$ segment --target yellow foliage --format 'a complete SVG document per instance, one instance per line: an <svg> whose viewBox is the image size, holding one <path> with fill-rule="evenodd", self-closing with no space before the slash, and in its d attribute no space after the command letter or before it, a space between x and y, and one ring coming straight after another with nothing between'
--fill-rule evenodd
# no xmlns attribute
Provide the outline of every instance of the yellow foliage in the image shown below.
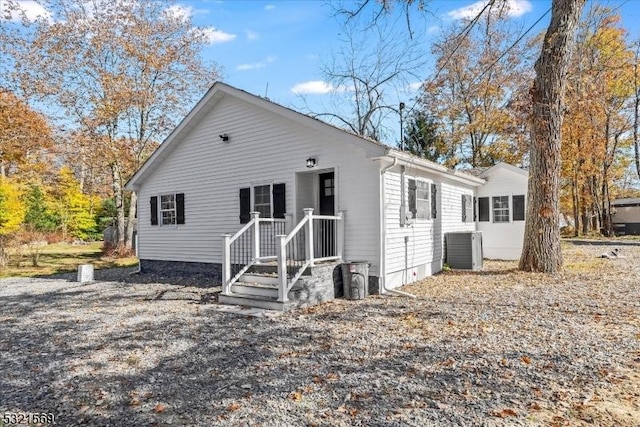
<svg viewBox="0 0 640 427"><path fill-rule="evenodd" d="M5 236L15 232L19 229L25 215L26 210L20 196L21 195L19 187L10 180L6 178L0 178L0 236Z"/></svg>

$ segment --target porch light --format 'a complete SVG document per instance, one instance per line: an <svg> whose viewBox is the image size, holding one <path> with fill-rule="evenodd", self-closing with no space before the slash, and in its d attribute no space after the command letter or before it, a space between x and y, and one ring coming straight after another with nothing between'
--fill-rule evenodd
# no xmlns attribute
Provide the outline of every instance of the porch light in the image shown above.
<svg viewBox="0 0 640 427"><path fill-rule="evenodd" d="M306 160L306 164L307 168L311 168L315 167L317 163L317 159L313 157L311 157Z"/></svg>
<svg viewBox="0 0 640 427"><path fill-rule="evenodd" d="M228 142L230 138L228 134L226 133L219 135L219 138L224 142Z"/></svg>

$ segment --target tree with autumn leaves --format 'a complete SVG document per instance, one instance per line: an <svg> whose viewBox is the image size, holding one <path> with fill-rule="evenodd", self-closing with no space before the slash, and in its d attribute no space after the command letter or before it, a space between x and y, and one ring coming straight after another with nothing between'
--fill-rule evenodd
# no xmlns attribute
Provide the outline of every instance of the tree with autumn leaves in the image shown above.
<svg viewBox="0 0 640 427"><path fill-rule="evenodd" d="M95 0L88 2L69 0L50 0L45 4L53 16L32 21L23 20L20 31L3 31L2 54L11 59L13 65L7 82L24 97L42 100L52 110L62 113L64 117L55 122L65 128L70 140L73 165L83 184L89 170L105 170L116 207L119 246L131 247L137 203L134 194L125 195L124 184L163 138L172 130L200 96L219 76L217 65L203 63L199 52L208 44L208 29L194 27L189 15L168 3L149 0ZM125 197L130 197L129 211L125 213ZM14 1L13 8L20 9Z"/></svg>
<svg viewBox="0 0 640 427"><path fill-rule="evenodd" d="M447 145L442 157L443 163L452 168L463 165L472 167L489 166L501 161L513 164L521 164L528 147L521 123L524 118L521 113L524 95L528 90L527 83L533 75L528 63L524 60L527 56L527 46L511 45L517 35L510 24L504 8L486 6L485 12L477 16L475 20L458 22L442 32L432 46L431 50L436 62L433 72L423 82L417 108L419 112L412 117L408 125L408 135L415 134L417 122L426 116L430 118L432 124L437 123L437 134Z"/></svg>
<svg viewBox="0 0 640 427"><path fill-rule="evenodd" d="M621 189L616 186L632 163L631 151L632 147L633 104L634 98L633 76L636 58L632 49L626 38L626 32L620 25L620 17L607 8L594 6L580 24L575 56L571 64L566 101L566 118L563 123L562 166L563 187L561 191L561 202L566 212L571 212L575 226L575 235L584 234L594 231L609 235L613 232L610 219L611 200L621 195Z"/></svg>

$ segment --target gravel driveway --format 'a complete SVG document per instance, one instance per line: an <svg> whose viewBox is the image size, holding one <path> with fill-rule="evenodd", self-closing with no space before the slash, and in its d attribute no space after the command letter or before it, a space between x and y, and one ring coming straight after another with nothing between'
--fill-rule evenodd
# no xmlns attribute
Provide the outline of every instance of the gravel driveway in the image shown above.
<svg viewBox="0 0 640 427"><path fill-rule="evenodd" d="M448 272L402 289L417 295L416 299L380 296L360 301L339 300L316 307L277 315L257 316L224 311L216 302L217 288L152 282L149 278L126 276L127 270L100 274L130 282L104 281L83 285L64 279L0 279L0 413L53 413L58 425L132 426L155 425L380 425L448 426L453 425L640 425L640 247L624 248L625 259L596 259L607 247L568 247L564 254L568 272L554 276L516 272L514 263L489 262L482 273Z"/></svg>

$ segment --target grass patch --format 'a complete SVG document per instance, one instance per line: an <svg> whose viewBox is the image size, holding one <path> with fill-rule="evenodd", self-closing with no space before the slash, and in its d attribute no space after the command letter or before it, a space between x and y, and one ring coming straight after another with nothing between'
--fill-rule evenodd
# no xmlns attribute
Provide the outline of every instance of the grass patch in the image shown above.
<svg viewBox="0 0 640 427"><path fill-rule="evenodd" d="M33 267L28 256L20 257L16 252L10 252L10 261L6 268L0 271L0 277L29 277L50 275L60 273L76 271L78 266L82 264L93 264L95 269L118 267L128 267L137 265L137 257L118 258L103 256L102 242L94 242L89 244L79 245L73 245L66 243L59 243L48 245L41 252L38 267ZM20 267L17 266L20 260Z"/></svg>

